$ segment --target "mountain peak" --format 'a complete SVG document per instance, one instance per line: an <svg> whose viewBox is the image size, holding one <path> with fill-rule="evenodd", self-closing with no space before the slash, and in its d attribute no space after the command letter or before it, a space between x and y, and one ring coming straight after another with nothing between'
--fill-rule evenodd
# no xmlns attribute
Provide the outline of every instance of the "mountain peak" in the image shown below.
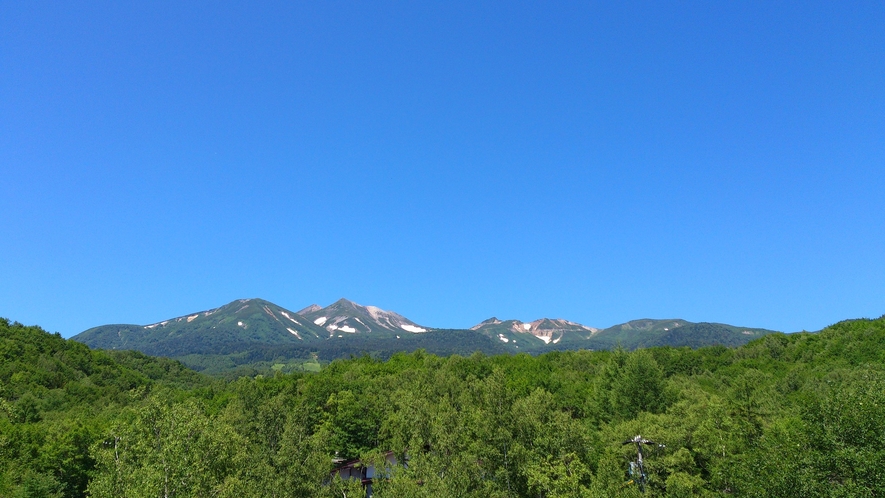
<svg viewBox="0 0 885 498"><path fill-rule="evenodd" d="M496 337L503 342L517 346L521 341L523 346L531 346L531 341L541 341L546 345L557 344L564 339L572 341L585 341L598 332L598 329L562 319L555 319L543 318L529 322L523 322L519 320L510 320L502 321L496 318L492 317L472 327L471 330L478 331L490 337Z"/></svg>
<svg viewBox="0 0 885 498"><path fill-rule="evenodd" d="M226 344L236 344L246 341L269 345L291 345L303 342L314 342L328 338L326 331L304 319L297 314L263 299L251 298L235 300L221 307L172 318L148 325L112 325L96 327L77 335L73 338L92 347L111 349L137 349L148 354L170 356L182 354L194 354L212 351Z"/></svg>
<svg viewBox="0 0 885 498"><path fill-rule="evenodd" d="M312 304L298 311L297 314L302 316L312 312L317 311L322 309L322 307L317 304Z"/></svg>
<svg viewBox="0 0 885 498"><path fill-rule="evenodd" d="M503 322L494 316L481 322L477 324L470 328L470 330L477 330L487 325L497 325Z"/></svg>
<svg viewBox="0 0 885 498"><path fill-rule="evenodd" d="M394 312L384 310L374 306L364 306L344 298L342 298L326 307L312 310L303 314L305 318L311 320L314 324L325 328L331 336L345 336L341 333L351 334L360 333L380 333L384 335L388 335L405 332L417 333L426 332L426 328L419 326L410 320Z"/></svg>

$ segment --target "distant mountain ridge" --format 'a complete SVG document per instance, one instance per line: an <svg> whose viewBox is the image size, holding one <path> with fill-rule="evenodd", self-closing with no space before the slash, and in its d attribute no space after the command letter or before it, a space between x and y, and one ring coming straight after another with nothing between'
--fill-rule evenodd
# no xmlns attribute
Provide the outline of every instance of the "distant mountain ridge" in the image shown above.
<svg viewBox="0 0 885 498"><path fill-rule="evenodd" d="M240 359L258 356L263 358L320 356L328 359L362 353L408 351L420 348L439 354L482 352L488 354L524 352L535 353L554 350L627 348L662 346L683 346L698 347L710 345L736 346L773 331L711 323L694 323L679 319L654 320L650 319L635 320L604 329L599 329L563 319L543 318L529 322L491 318L468 329L446 330L420 325L397 313L372 306L364 306L343 298L325 307L314 304L294 312L262 299L237 299L223 306L145 325L119 324L94 327L72 338L94 348L118 350L130 349L153 355L182 359L202 355L239 355Z"/></svg>
<svg viewBox="0 0 885 498"><path fill-rule="evenodd" d="M342 298L324 309L314 304L296 313L262 299L237 299L221 307L182 316L147 325L118 324L94 327L72 338L91 347L105 349L134 349L150 354L172 356L215 352L220 349L228 350L233 345L247 345L252 343L266 345L312 344L353 334L369 334L381 338L392 338L399 334L427 332L427 328L422 327L400 315L371 306L363 306Z"/></svg>
<svg viewBox="0 0 885 498"><path fill-rule="evenodd" d="M175 357L180 355L211 352L231 344L247 344L252 343L282 345L306 341L318 341L329 336L327 331L313 324L296 313L261 299L239 299L221 307L182 316L143 326L127 324L98 326L72 337L94 348L109 349L133 349L149 354Z"/></svg>
<svg viewBox="0 0 885 498"><path fill-rule="evenodd" d="M740 327L726 324L701 322L695 323L680 319L640 319L613 326L601 331L593 338L599 349L606 349L619 346L629 349L660 346L686 346L695 348L712 345L738 346L775 331L759 328Z"/></svg>

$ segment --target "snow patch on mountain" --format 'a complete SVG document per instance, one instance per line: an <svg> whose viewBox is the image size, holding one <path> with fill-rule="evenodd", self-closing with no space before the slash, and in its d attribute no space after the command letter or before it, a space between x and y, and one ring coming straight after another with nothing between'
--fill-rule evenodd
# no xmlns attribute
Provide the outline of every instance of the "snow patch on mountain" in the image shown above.
<svg viewBox="0 0 885 498"><path fill-rule="evenodd" d="M282 316L283 316L296 324L299 324L300 326L299 322L294 319L286 312L281 310L280 312Z"/></svg>
<svg viewBox="0 0 885 498"><path fill-rule="evenodd" d="M346 326L349 333L395 332L404 331L415 333L427 332L427 329L416 324L396 313L384 310L375 306L363 306L343 298L324 308L316 309L309 307L298 313L330 331L337 330L343 330Z"/></svg>

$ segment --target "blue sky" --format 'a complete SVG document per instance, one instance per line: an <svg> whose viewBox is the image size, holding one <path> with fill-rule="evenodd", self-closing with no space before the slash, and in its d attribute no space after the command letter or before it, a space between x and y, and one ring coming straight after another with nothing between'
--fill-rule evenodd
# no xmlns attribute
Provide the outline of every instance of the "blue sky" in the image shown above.
<svg viewBox="0 0 885 498"><path fill-rule="evenodd" d="M881 316L885 310L885 6L880 2L301 2L3 2L0 10L0 315L69 336L104 323L150 323L246 297L261 297L293 310L345 298L399 312L422 325L465 328L491 316L525 320L557 316L600 328L642 317L712 321L785 330L815 330L845 318Z"/></svg>

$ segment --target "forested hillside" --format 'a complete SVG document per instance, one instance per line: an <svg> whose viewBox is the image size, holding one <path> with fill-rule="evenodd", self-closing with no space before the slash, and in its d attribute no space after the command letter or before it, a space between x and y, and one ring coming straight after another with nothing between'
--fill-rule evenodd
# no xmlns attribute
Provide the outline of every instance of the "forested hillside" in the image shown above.
<svg viewBox="0 0 885 498"><path fill-rule="evenodd" d="M882 496L885 484L885 317L842 322L815 334L770 334L736 349L724 347L552 352L540 355L481 355L439 357L423 352L393 354L387 361L365 357L335 361L319 372L211 381L172 362L133 354L94 351L41 330L0 321L0 476L0 496L319 496L361 496L360 483L329 478L333 457L379 462L387 449L409 464L391 467L386 478L374 481L375 497L583 497L642 496L626 470L636 448L620 443L639 434L667 446L647 451L648 488L644 496Z"/></svg>
<svg viewBox="0 0 885 498"><path fill-rule="evenodd" d="M131 351L116 352L94 351L75 341L65 340L56 334L49 334L37 327L26 327L0 318L0 496L82 496L95 465L92 447L101 440L127 407L140 406L148 396L159 388L191 395L211 383L209 379L185 368L175 361L150 357Z"/></svg>

